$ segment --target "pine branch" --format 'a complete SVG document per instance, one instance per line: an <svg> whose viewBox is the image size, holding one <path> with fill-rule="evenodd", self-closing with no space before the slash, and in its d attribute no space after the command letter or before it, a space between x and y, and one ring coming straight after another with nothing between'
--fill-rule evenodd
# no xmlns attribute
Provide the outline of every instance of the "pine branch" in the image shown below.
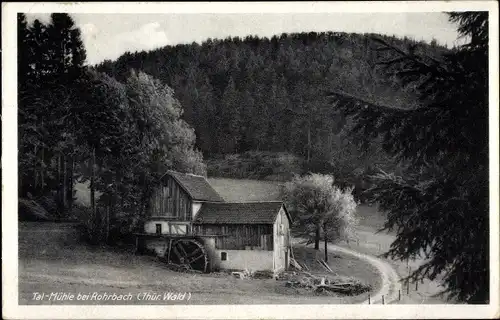
<svg viewBox="0 0 500 320"><path fill-rule="evenodd" d="M378 51L391 51L396 52L401 57L375 63L378 65L382 65L389 66L399 62L405 62L405 61L414 65L410 68L421 73L424 72L432 74L436 76L438 75L443 76L456 76L458 73L450 71L445 61L440 61L437 59L428 55L423 57L414 53L415 47L411 48L409 53L377 37L372 37L373 41L377 42L383 45L384 47L376 49ZM433 64L426 63L424 59L430 60Z"/></svg>
<svg viewBox="0 0 500 320"><path fill-rule="evenodd" d="M409 54L401 49L394 46L379 38L375 37L371 38L376 42L380 43L388 48L392 49L395 52L399 54L405 59L402 60L410 60L419 65L428 69L433 69L433 66L427 64L423 61L421 60L419 56L413 54Z"/></svg>
<svg viewBox="0 0 500 320"><path fill-rule="evenodd" d="M363 107L368 107L379 110L379 111L409 113L420 108L401 108L393 106L389 106L378 103L372 101L368 101L367 99L352 95L348 93L335 90L328 93L328 94L337 98L340 98L348 101L351 103L355 103L356 106Z"/></svg>

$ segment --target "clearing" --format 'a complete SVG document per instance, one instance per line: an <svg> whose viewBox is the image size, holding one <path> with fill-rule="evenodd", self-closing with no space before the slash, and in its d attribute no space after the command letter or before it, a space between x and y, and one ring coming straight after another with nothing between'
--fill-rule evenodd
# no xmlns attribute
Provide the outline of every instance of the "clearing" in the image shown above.
<svg viewBox="0 0 500 320"><path fill-rule="evenodd" d="M360 223L357 228L355 237L348 242L344 241L338 244L339 247L351 250L374 257L378 257L382 261L391 265L401 279L408 276L411 271L416 269L426 261L423 258L414 260L404 261L383 258L379 256L387 251L396 237L394 233L382 232L376 232L384 226L385 219L384 215L374 206L362 205L358 207L358 213L360 217ZM427 279L422 282L406 284L400 283L401 296L401 300L397 299L390 303L407 304L433 304L454 303L436 295L444 289L439 284L439 277L434 282Z"/></svg>
<svg viewBox="0 0 500 320"><path fill-rule="evenodd" d="M269 303L367 303L365 294L355 297L329 297L300 294L274 280L266 279L242 280L222 274L181 274L167 269L162 263L151 257L134 255L129 251L112 251L108 248L91 248L81 245L65 236L54 241L53 236L65 233L51 231L51 237L46 237L49 231L40 225L35 228L26 224L20 226L20 261L19 265L20 277L20 302L32 304L32 292L60 291L71 292L124 292L138 293L146 291L156 292L175 291L190 291L193 297L188 303L198 304L235 303L256 304ZM329 245L330 255L329 266L340 275L355 277L372 286L372 303L381 303L381 294L386 295L385 301L393 300L397 291L401 290L401 299L391 303L445 303L446 301L431 296L440 291L439 283L427 280L422 283L402 287L395 278L407 276L409 271L419 266L423 260L404 262L376 257L388 249L395 237L392 233L376 233L383 225L385 218L375 207L360 205L357 210L361 219L355 239L335 245ZM207 179L227 201L278 200L282 183L278 182L219 178ZM82 203L88 202L88 189L80 188L77 193ZM298 247L294 250L299 257L302 249ZM324 270L313 270L320 275Z"/></svg>
<svg viewBox="0 0 500 320"><path fill-rule="evenodd" d="M226 201L242 202L243 201L268 201L279 200L281 187L284 183L270 181L266 181L243 179L215 178L208 178L209 182L214 188L224 199Z"/></svg>
<svg viewBox="0 0 500 320"><path fill-rule="evenodd" d="M330 295L322 295L286 287L285 282L272 279L239 279L225 273L200 274L196 273L182 273L171 271L161 262L154 257L134 255L133 250L121 250L102 247L91 247L81 244L77 230L74 225L68 223L32 222L19 222L19 304L26 304L170 304L174 303L193 304L329 304L358 303L366 300L366 294L356 296ZM332 257L330 265L335 273L344 277L352 275L353 269L360 281L368 283L377 291L378 273L368 264L351 256L340 254ZM134 298L130 301L46 301L35 301L33 292L47 293L58 292L90 294L94 292L112 294L126 294L131 293ZM143 293L155 293L162 294L166 292L187 292L191 294L189 300L181 301L138 301L137 295Z"/></svg>

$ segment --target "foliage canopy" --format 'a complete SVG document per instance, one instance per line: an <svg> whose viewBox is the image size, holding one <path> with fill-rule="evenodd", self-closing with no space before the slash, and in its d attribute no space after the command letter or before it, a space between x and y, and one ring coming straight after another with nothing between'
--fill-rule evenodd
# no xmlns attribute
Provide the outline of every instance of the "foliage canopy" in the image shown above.
<svg viewBox="0 0 500 320"><path fill-rule="evenodd" d="M328 261L327 248L327 243L336 241L345 237L353 236L354 228L357 223L356 212L356 202L352 194L352 189L342 190L334 184L333 176L312 173L301 177L297 176L291 181L286 183L284 189L284 197L288 208L294 219L294 231L296 236L306 239L307 243L315 243L315 248L319 250L319 242L321 238L325 243L325 261Z"/></svg>
<svg viewBox="0 0 500 320"><path fill-rule="evenodd" d="M45 25L36 20L29 26L24 15L18 14L19 65L19 106L20 196L25 197L29 194L34 197L55 196L59 214L63 218L70 215L75 194L74 187L77 182L90 182L92 209L88 217L92 230L96 231L92 237L94 241L99 241L123 225L127 228L134 228L146 209L147 199L159 176L169 169L205 175L206 171L202 155L195 147L195 132L182 118L183 109L171 88L143 72L130 71L121 83L111 76L85 66L85 51L79 32L69 14L52 14L50 25ZM101 195L97 201L97 192Z"/></svg>

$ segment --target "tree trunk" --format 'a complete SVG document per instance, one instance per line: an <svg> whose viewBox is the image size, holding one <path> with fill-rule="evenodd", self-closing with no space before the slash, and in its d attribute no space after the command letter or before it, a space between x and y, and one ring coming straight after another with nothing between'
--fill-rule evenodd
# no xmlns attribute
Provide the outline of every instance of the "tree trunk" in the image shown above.
<svg viewBox="0 0 500 320"><path fill-rule="evenodd" d="M307 163L310 163L311 149L311 126L309 122L308 126L307 137Z"/></svg>
<svg viewBox="0 0 500 320"><path fill-rule="evenodd" d="M38 164L38 146L36 145L35 144L34 149L35 161L33 169L34 175L34 190L33 192L36 196L38 193L38 168L37 170Z"/></svg>
<svg viewBox="0 0 500 320"><path fill-rule="evenodd" d="M333 133L334 132L330 131L328 137L328 143L327 145L329 149L328 152L328 159L331 159L333 152Z"/></svg>
<svg viewBox="0 0 500 320"><path fill-rule="evenodd" d="M91 218L93 222L96 217L96 213L95 196L95 148L94 146L92 150L91 161L91 167L90 188L91 208L92 215Z"/></svg>
<svg viewBox="0 0 500 320"><path fill-rule="evenodd" d="M41 161L42 159L41 166L41 171L40 169L41 177L41 190L42 194L44 193L45 185L44 176L45 178L45 162L44 164L45 156L45 149L42 145L41 156Z"/></svg>
<svg viewBox="0 0 500 320"><path fill-rule="evenodd" d="M74 177L74 166L75 162L74 160L74 156L73 154L70 158L70 162L68 168L68 179L67 190L66 199L67 197L68 216L72 216L73 199L74 181L73 175Z"/></svg>
<svg viewBox="0 0 500 320"><path fill-rule="evenodd" d="M318 223L316 226L315 242L315 246L314 248L315 250L319 250L320 234L320 227Z"/></svg>
<svg viewBox="0 0 500 320"><path fill-rule="evenodd" d="M325 223L323 227L324 237L324 257L325 262L328 262L328 252L327 248L328 244L328 240L326 224Z"/></svg>
<svg viewBox="0 0 500 320"><path fill-rule="evenodd" d="M61 194L62 187L61 180L61 155L62 154L58 153L57 158L57 200L58 214L59 218L62 217L64 209L63 207L62 200L65 194Z"/></svg>
<svg viewBox="0 0 500 320"><path fill-rule="evenodd" d="M44 161L45 157L45 149L42 141L41 154L41 160L42 160L41 164L41 168L40 172L41 176L40 178L41 182L41 192L43 195L45 185L44 187L45 181L44 183L45 169L45 165ZM43 123L43 118L41 121L41 126L43 129L44 124Z"/></svg>
<svg viewBox="0 0 500 320"><path fill-rule="evenodd" d="M57 197L58 202L58 206L60 202L60 181L61 183L60 175L61 177L60 170L60 155L58 152L57 157L57 191L58 199Z"/></svg>
<svg viewBox="0 0 500 320"><path fill-rule="evenodd" d="M74 183L75 161L75 140L77 124L76 123L76 118L74 115L72 118L73 135L73 139L70 152L70 159L68 179L67 204L68 202L68 215L72 217L73 199Z"/></svg>
<svg viewBox="0 0 500 320"><path fill-rule="evenodd" d="M147 191L146 180L144 177L143 190L143 194L141 198L142 198L141 209L141 217L144 218L146 214L147 196Z"/></svg>
<svg viewBox="0 0 500 320"><path fill-rule="evenodd" d="M109 243L110 227L110 205L108 204L106 212L106 242Z"/></svg>
<svg viewBox="0 0 500 320"><path fill-rule="evenodd" d="M62 206L64 214L66 214L67 202L67 164L66 155L63 155L62 160L62 169L63 173L62 186Z"/></svg>
<svg viewBox="0 0 500 320"><path fill-rule="evenodd" d="M116 217L116 213L118 205L118 196L119 196L118 192L118 188L119 184L121 187L123 178L123 176L121 172L118 172L115 180L114 193L112 199L112 205L111 209L112 209L110 218L111 222L114 222Z"/></svg>
<svg viewBox="0 0 500 320"><path fill-rule="evenodd" d="M144 220L147 213L147 207L148 197L147 190L146 179L144 175L143 178L143 189L141 197L141 207L140 222L141 224Z"/></svg>

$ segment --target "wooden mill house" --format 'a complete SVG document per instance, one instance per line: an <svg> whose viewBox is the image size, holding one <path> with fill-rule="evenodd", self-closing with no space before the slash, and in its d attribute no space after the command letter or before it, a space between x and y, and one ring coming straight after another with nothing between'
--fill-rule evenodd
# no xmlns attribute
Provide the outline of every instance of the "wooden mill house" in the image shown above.
<svg viewBox="0 0 500 320"><path fill-rule="evenodd" d="M172 263L180 264L186 267L206 271L225 269L236 270L271 271L276 273L289 267L291 249L289 232L291 219L283 203L278 201L270 202L227 202L220 196L203 176L168 171L161 179L161 183L152 196L143 232L137 234L137 248L139 252L150 251Z"/></svg>

